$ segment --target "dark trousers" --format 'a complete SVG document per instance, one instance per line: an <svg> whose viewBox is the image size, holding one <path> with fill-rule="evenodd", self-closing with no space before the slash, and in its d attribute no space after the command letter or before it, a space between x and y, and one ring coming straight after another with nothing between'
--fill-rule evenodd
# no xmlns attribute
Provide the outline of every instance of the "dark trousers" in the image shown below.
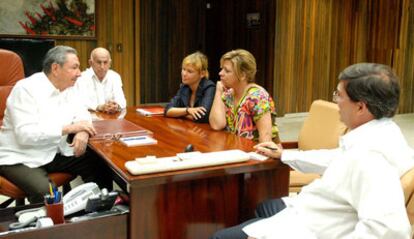
<svg viewBox="0 0 414 239"><path fill-rule="evenodd" d="M104 161L98 158L94 152L87 150L85 154L80 157L67 157L60 154L56 155L52 162L37 168L31 168L21 164L0 166L0 174L8 179L25 192L30 203L36 203L43 202L43 196L49 192L49 182L48 173L57 172L62 172L69 173L75 176L80 176L84 182L96 182L100 188L107 188L110 192L112 189L112 181L109 168L105 165Z"/></svg>
<svg viewBox="0 0 414 239"><path fill-rule="evenodd" d="M220 230L215 233L210 239L245 239L249 236L243 232L242 228L256 221L275 215L286 207L285 203L279 198L275 199L268 200L263 202L258 205L255 212L256 218L251 219L238 225Z"/></svg>

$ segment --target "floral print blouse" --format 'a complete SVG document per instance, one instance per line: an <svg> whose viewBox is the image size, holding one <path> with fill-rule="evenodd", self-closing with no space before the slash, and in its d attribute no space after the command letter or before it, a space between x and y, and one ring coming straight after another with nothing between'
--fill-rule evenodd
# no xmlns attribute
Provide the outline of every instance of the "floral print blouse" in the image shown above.
<svg viewBox="0 0 414 239"><path fill-rule="evenodd" d="M227 130L240 136L255 140L258 140L259 134L255 123L267 112L271 112L272 126L272 137L275 142L280 142L278 133L279 133L276 123L276 116L275 105L273 100L265 89L257 85L252 85L245 93L237 106L234 101L234 94L232 89L228 89L223 93L222 98L226 108L226 119L227 123L226 130Z"/></svg>

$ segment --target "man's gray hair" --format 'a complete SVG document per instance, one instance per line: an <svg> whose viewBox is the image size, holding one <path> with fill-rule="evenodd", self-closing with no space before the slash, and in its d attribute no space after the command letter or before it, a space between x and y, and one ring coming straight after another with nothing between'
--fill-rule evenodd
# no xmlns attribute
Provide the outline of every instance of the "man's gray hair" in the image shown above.
<svg viewBox="0 0 414 239"><path fill-rule="evenodd" d="M51 68L53 63L57 63L61 66L63 66L67 59L66 59L67 54L70 53L77 55L77 51L73 48L72 47L59 45L60 46L56 46L48 51L44 59L43 64L43 72L47 75L51 72Z"/></svg>
<svg viewBox="0 0 414 239"><path fill-rule="evenodd" d="M359 63L350 66L340 73L338 79L346 82L345 89L350 99L355 102L365 102L369 110L377 120L384 117L393 117L395 114L398 108L400 93L399 79L389 66L375 63Z"/></svg>

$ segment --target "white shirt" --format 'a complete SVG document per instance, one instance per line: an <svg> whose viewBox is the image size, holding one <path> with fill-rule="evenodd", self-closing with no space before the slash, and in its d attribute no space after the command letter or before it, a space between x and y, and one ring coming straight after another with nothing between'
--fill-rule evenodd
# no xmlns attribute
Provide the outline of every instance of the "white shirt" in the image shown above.
<svg viewBox="0 0 414 239"><path fill-rule="evenodd" d="M52 84L43 72L38 72L27 78L17 82L7 100L5 114L3 124L0 130L0 165L11 165L22 163L29 167L37 167L50 163L58 152L66 156L73 156L73 148L66 143L67 136L62 136L62 132L63 126L70 124L74 122L84 120L91 121L91 117L88 111L78 100L79 98L74 95L73 88L69 88L61 92L56 88Z"/></svg>
<svg viewBox="0 0 414 239"><path fill-rule="evenodd" d="M407 217L400 177L414 166L414 152L408 145L398 126L390 118L371 121L351 131L340 139L340 145L339 149L304 152L283 152L282 161L296 168L314 172L323 172L323 176L302 189L297 197L288 199L284 198L287 208L271 217L251 224L242 229L250 236L260 238L296 238L300 239L313 238L327 239L336 238L387 238L391 239L410 238L411 227ZM307 162L320 159L321 164L315 167ZM304 167L299 167L302 161ZM293 159L299 155L298 160Z"/></svg>
<svg viewBox="0 0 414 239"><path fill-rule="evenodd" d="M87 107L92 110L96 110L98 106L104 104L110 100L115 101L122 109L126 107L126 100L122 88L122 82L121 78L119 74L112 70L108 70L108 71L104 79L101 82L95 74L92 68L86 69L75 83L75 87L80 91L84 98L84 102Z"/></svg>

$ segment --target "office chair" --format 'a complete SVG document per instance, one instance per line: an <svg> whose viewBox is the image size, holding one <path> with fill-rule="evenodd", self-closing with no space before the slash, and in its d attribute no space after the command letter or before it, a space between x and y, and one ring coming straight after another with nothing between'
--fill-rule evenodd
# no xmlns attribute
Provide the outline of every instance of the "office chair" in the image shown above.
<svg viewBox="0 0 414 239"><path fill-rule="evenodd" d="M401 183L403 188L407 212L408 217L411 225L414 225L414 168L404 174L401 178Z"/></svg>
<svg viewBox="0 0 414 239"><path fill-rule="evenodd" d="M2 125L2 121L4 116L4 112L6 105L6 100L16 82L24 78L24 73L23 64L21 58L17 54L13 52L8 50L0 49L0 126Z"/></svg>
<svg viewBox="0 0 414 239"><path fill-rule="evenodd" d="M1 127L3 119L6 106L6 101L13 87L17 81L24 78L24 71L23 64L21 58L17 54L13 52L8 50L0 49L0 127ZM17 205L23 205L25 196L24 192L11 182L4 177L0 176L0 194L10 197L11 198L0 204L0 208L6 207L12 203L15 199ZM49 178L58 186L64 185L64 190L70 190L69 182L73 179L72 175L65 173L53 173L49 174Z"/></svg>
<svg viewBox="0 0 414 239"><path fill-rule="evenodd" d="M282 144L285 149L290 149L295 148L299 150L324 149L332 149L338 147L338 143L339 137L345 133L347 129L345 125L339 120L339 109L337 104L322 100L315 100L310 107L309 113L303 124L299 134L298 141L296 142L283 142ZM290 170L290 179L289 192L299 192L301 188L321 176L317 174L307 174L299 172L295 170Z"/></svg>

